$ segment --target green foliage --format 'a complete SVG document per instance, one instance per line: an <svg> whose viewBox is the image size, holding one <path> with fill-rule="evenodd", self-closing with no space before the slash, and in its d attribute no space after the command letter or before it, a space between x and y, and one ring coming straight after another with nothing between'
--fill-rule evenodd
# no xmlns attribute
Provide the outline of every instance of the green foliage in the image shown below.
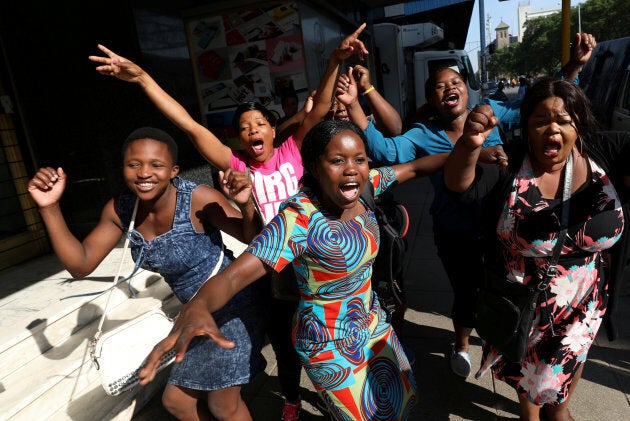
<svg viewBox="0 0 630 421"><path fill-rule="evenodd" d="M522 43L515 43L504 49L499 50L488 59L488 70L491 78L510 75L529 74L535 75L554 74L561 66L561 12L527 21ZM587 0L581 7L581 20L582 32L592 33L597 41L601 41L623 37L630 36L630 29L627 24L630 20L630 11L629 0ZM571 27L570 31L572 40L578 30L578 7L573 7L571 11Z"/></svg>

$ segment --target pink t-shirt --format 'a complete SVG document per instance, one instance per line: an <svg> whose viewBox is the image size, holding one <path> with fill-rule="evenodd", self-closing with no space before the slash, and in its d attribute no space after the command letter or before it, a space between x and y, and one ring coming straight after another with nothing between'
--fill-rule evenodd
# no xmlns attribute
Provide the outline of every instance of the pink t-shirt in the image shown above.
<svg viewBox="0 0 630 421"><path fill-rule="evenodd" d="M292 135L279 147L274 149L274 154L268 161L263 163L256 161L241 151L233 151L230 164L231 168L246 173L248 163L250 167L250 172L253 176L253 191L266 223L270 221L277 213L281 202L298 192L298 183L303 174L302 156Z"/></svg>

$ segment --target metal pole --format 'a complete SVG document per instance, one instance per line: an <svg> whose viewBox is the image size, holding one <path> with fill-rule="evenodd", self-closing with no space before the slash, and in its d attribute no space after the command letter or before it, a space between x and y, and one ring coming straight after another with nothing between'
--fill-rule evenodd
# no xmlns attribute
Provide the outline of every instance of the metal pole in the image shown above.
<svg viewBox="0 0 630 421"><path fill-rule="evenodd" d="M483 83L487 82L486 57L486 51L485 28L484 16L485 16L484 0L479 0L479 16L480 38L480 66L481 82Z"/></svg>
<svg viewBox="0 0 630 421"><path fill-rule="evenodd" d="M570 44L571 40L570 33L570 0L562 0L562 10L561 17L562 15L561 30L561 61L564 66L569 61L570 55Z"/></svg>
<svg viewBox="0 0 630 421"><path fill-rule="evenodd" d="M578 33L582 33L581 22L581 4L578 4Z"/></svg>

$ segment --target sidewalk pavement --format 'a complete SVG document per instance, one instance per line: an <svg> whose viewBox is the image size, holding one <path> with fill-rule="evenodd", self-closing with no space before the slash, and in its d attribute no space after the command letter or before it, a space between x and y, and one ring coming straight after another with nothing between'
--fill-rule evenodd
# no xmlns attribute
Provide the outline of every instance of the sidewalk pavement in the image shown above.
<svg viewBox="0 0 630 421"><path fill-rule="evenodd" d="M418 402L412 420L506 420L519 418L519 405L514 390L502 382L493 380L489 373L477 381L472 375L466 379L459 378L450 371L449 358L453 336L453 328L449 317L452 298L451 289L433 244L432 225L429 209L432 198L432 189L427 178L409 182L396 188L395 197L406 205L411 218L409 234L410 255L407 267L406 289L409 302L402 339L415 353L416 361L413 367L418 387ZM630 420L630 323L619 323L621 337L613 342L608 342L602 329L591 349L583 374L570 405L571 412L576 421L601 420ZM279 420L283 401L279 393L275 357L268 344L264 351L268 362L266 372L244 389L244 398L255 420ZM301 383L303 403L300 421L328 420L315 406L316 396L305 374ZM162 409L158 397L133 419L137 421L169 419L168 414ZM630 320L630 282L625 282L625 289L619 304L617 320ZM481 342L474 332L470 351L474 374L479 367L481 356Z"/></svg>

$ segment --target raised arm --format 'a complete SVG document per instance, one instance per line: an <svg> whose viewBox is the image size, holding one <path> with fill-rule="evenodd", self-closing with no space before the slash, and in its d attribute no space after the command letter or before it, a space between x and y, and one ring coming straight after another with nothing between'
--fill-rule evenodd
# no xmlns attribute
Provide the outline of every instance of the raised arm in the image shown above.
<svg viewBox="0 0 630 421"><path fill-rule="evenodd" d="M285 141L290 135L294 133L304 120L306 116L312 109L317 90L313 90L307 97L303 106L299 111L276 128L276 137L274 141L274 147Z"/></svg>
<svg viewBox="0 0 630 421"><path fill-rule="evenodd" d="M414 178L429 176L441 169L444 165L450 153L440 153L438 154L430 155L402 164L397 164L392 166L396 175L396 180L398 184L404 183L404 182Z"/></svg>
<svg viewBox="0 0 630 421"><path fill-rule="evenodd" d="M353 68L351 67L346 74L341 74L338 79L335 93L337 100L344 104L346 107L350 120L359 126L364 131L367 127L369 122L358 100L358 86L354 74Z"/></svg>
<svg viewBox="0 0 630 421"><path fill-rule="evenodd" d="M169 336L156 345L148 357L145 365L139 374L141 385L145 385L155 378L157 368L162 357L169 351L174 348L176 349L176 362L181 362L191 340L197 336L205 336L210 338L220 346L224 348L233 348L235 344L223 336L212 317L211 313L221 308L238 292L265 274L267 267L257 257L245 251L231 264L224 270L207 281L190 301L182 307L179 315Z"/></svg>
<svg viewBox="0 0 630 421"><path fill-rule="evenodd" d="M363 42L357 39L366 26L364 22L357 30L342 41L331 54L327 66L326 70L320 82L311 112L307 114L303 122L294 135L294 139L300 148L304 137L311 128L324 119L330 109L335 88L335 83L343 61L350 57L353 53L357 52L361 60L368 52Z"/></svg>
<svg viewBox="0 0 630 421"><path fill-rule="evenodd" d="M474 180L476 163L485 138L489 135L494 127L498 124L498 120L492 111L492 107L488 105L482 105L477 107L468 115L464 128L462 136L457 141L444 166L444 181L447 188L455 192L462 192L469 188Z"/></svg>
<svg viewBox="0 0 630 421"><path fill-rule="evenodd" d="M583 65L590 59L592 51L596 46L596 40L593 35L586 33L577 33L571 46L570 57L569 61L565 64L561 70L561 74L563 75L565 80L574 81L578 74L581 70Z"/></svg>
<svg viewBox="0 0 630 421"><path fill-rule="evenodd" d="M353 74L358 86L359 91L367 103L375 119L375 124L376 128L387 136L395 136L402 133L402 120L399 114L396 110L380 93L372 84L369 71L366 67L356 64L353 68Z"/></svg>
<svg viewBox="0 0 630 421"><path fill-rule="evenodd" d="M154 79L139 66L127 59L115 53L99 43L98 47L108 57L96 56L89 56L90 61L102 64L95 68L100 74L115 77L122 80L140 85L147 96L165 116L181 129L187 133L200 153L211 163L220 169L226 169L230 167L231 149L225 145L211 132L192 118L186 109L160 87Z"/></svg>
<svg viewBox="0 0 630 421"><path fill-rule="evenodd" d="M116 245L120 239L123 232L114 210L112 199L105 206L102 212L100 221L82 242L72 234L67 225L60 208L59 201L65 189L67 177L62 168L55 169L47 167L40 169L28 183L28 191L39 208L39 212L46 227L53 248L57 256L65 268L75 278L82 278L93 271Z"/></svg>

